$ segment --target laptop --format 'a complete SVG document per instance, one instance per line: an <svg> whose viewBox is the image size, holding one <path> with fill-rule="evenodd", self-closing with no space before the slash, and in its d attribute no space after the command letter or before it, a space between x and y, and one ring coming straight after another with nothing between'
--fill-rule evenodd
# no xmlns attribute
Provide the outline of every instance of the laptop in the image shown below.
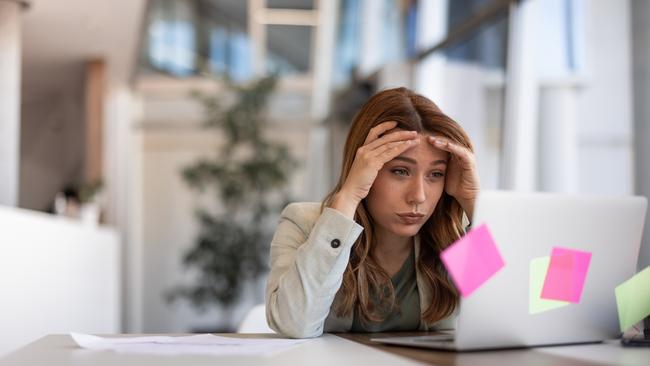
<svg viewBox="0 0 650 366"><path fill-rule="evenodd" d="M647 205L647 198L632 196L611 197L541 193L521 193L509 191L483 191L478 197L472 222L475 227L486 222L506 265L466 299L462 297L455 332L443 332L433 335L372 338L373 341L389 344L460 351L598 342L620 336L614 288L635 274ZM592 253L580 301L541 312L531 312L529 300L530 261L542 257L548 257L555 246L585 251Z"/></svg>

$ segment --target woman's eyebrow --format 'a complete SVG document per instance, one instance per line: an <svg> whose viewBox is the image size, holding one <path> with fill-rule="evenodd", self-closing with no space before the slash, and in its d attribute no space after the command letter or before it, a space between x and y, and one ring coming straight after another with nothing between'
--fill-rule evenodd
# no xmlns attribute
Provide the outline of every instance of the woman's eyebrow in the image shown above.
<svg viewBox="0 0 650 366"><path fill-rule="evenodd" d="M397 160L402 161L416 165L417 165L417 161L411 158L400 156L396 156L398 157L393 158L393 160Z"/></svg>
<svg viewBox="0 0 650 366"><path fill-rule="evenodd" d="M417 165L417 161L411 158L406 157L402 156L398 156L393 159L393 160L397 160L402 161L416 165ZM430 165L447 165L447 161L442 159L438 160L432 161Z"/></svg>
<svg viewBox="0 0 650 366"><path fill-rule="evenodd" d="M431 165L447 165L447 160L442 160L442 159L440 160L436 160L431 163Z"/></svg>

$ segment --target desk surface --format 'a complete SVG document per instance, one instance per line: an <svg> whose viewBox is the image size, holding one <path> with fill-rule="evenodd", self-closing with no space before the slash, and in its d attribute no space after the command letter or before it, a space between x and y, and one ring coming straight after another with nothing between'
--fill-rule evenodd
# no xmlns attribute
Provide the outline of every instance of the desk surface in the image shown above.
<svg viewBox="0 0 650 366"><path fill-rule="evenodd" d="M338 336L369 346L375 349L406 357L425 364L430 364L443 366L450 365L561 365L571 366L592 365L650 365L650 348L625 348L621 346L619 340L612 340L596 344L528 348L523 349L500 350L476 352L460 352L440 351L379 344L369 340L375 338L405 335L410 335L410 333L345 334L341 333ZM420 335L424 333L412 333L412 335Z"/></svg>
<svg viewBox="0 0 650 366"><path fill-rule="evenodd" d="M650 365L650 349L623 348L617 341L608 341L601 344L533 348L529 349L460 353L381 345L370 341L371 337L396 335L383 333L379 334L328 334L270 357L236 356L219 357L211 356L174 356L128 355L105 351L93 351L80 349L68 335L49 335L23 347L0 360L0 366L59 365L91 365L95 366L114 365L124 366L137 365L215 365L215 359L219 359L219 364L236 365L282 365L301 364L334 366L355 365L390 366L431 364L442 365L625 365ZM262 334L221 334L225 336L263 338L280 337L276 335Z"/></svg>

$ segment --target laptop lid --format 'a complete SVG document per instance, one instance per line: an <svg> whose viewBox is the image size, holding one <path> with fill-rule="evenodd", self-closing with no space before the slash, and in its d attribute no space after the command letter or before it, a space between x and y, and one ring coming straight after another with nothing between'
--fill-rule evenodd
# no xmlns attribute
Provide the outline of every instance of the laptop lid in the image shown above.
<svg viewBox="0 0 650 366"><path fill-rule="evenodd" d="M482 191L478 198L472 223L475 227L486 222L505 262L505 266L470 296L461 300L455 343L455 349L462 350L590 342L616 337L620 334L614 288L635 273L647 203L645 197L616 197L572 195L543 193L521 193L505 191ZM541 311L538 303L531 305L531 264L539 270L539 264L550 257L553 247L568 248L592 253L590 262L579 303L566 303L552 304L552 308Z"/></svg>

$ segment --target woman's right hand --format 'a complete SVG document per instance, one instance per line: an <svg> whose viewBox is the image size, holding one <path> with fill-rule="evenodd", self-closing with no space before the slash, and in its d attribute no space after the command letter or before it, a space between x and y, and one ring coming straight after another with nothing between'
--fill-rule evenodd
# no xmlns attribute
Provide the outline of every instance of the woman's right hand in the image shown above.
<svg viewBox="0 0 650 366"><path fill-rule="evenodd" d="M397 122L390 121L379 124L370 130L364 144L357 151L352 166L344 183L335 196L330 207L336 209L353 220L358 204L368 195L370 189L383 165L420 142L416 131L399 131L383 134L397 126Z"/></svg>

